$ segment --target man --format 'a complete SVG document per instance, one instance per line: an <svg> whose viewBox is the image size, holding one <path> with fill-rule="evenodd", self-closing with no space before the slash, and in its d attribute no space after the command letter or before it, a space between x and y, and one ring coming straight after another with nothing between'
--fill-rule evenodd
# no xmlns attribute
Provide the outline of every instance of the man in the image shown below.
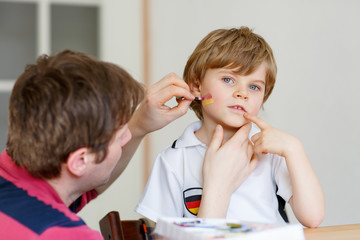
<svg viewBox="0 0 360 240"><path fill-rule="evenodd" d="M97 60L82 53L65 50L53 56L40 56L35 65L29 65L16 81L10 98L9 111L9 123L7 147L0 156L0 239L102 239L100 233L89 228L75 213L110 186L124 170L144 136L148 133L161 128L186 113L191 102L194 98L186 84L174 74L168 75L148 89L144 100L143 87L121 68L113 64ZM239 159L230 158L234 151L230 153L229 148L234 149L238 139L228 143L228 148L220 148L223 131L216 131L206 158L208 173L204 173L204 179L213 170L228 163L219 160L233 161L229 168ZM213 190L225 188L217 184L218 180L223 178L223 171L217 171L211 178L207 177L205 181L209 194L204 196L204 206L211 208L220 197L213 197ZM172 109L164 104L176 95L185 99ZM226 188L231 188L231 184L239 184L235 182L227 184Z"/></svg>

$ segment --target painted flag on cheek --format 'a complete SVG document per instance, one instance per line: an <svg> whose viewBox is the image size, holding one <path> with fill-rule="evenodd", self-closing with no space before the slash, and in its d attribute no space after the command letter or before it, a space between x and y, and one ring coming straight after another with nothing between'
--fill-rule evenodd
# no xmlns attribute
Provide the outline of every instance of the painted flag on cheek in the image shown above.
<svg viewBox="0 0 360 240"><path fill-rule="evenodd" d="M201 201L202 192L202 188L189 188L183 192L184 202L185 205L187 210L192 214L196 216L198 212Z"/></svg>
<svg viewBox="0 0 360 240"><path fill-rule="evenodd" d="M202 100L202 105L204 106L214 103L214 99L213 99L211 94L210 93L205 96L203 102Z"/></svg>

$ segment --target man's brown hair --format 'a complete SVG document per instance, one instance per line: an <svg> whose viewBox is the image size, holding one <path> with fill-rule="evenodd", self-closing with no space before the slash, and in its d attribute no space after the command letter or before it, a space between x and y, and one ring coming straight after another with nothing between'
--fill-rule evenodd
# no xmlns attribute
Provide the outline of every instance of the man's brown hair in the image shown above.
<svg viewBox="0 0 360 240"><path fill-rule="evenodd" d="M7 151L17 165L24 167L34 176L47 179L59 176L61 169L61 163L65 163L70 153L82 147L87 147L95 154L97 162L101 162L106 156L109 142L120 127L127 123L138 105L142 101L144 94L143 86L135 80L122 68L113 64L97 60L83 53L66 50L52 56L42 55L37 60L36 64L28 65L22 75L17 80L11 93L9 108L9 125L7 145Z"/></svg>
<svg viewBox="0 0 360 240"><path fill-rule="evenodd" d="M199 87L205 75L207 69L221 68L225 68L233 70L237 73L243 75L248 75L252 73L264 62L266 67L265 92L263 103L267 100L271 93L275 83L277 68L271 47L268 44L262 37L254 33L247 27L239 27L241 28L221 29L215 30L209 33L197 46L188 60L184 70L183 77L187 84ZM190 106L194 111L199 119L203 120L202 109L202 104L198 101L193 101Z"/></svg>

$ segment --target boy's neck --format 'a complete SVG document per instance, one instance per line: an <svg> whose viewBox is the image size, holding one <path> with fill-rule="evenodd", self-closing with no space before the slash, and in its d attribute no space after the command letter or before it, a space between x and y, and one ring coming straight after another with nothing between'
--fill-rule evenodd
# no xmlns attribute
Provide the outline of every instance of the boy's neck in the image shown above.
<svg viewBox="0 0 360 240"><path fill-rule="evenodd" d="M199 140L200 141L208 146L211 140L215 130L216 124L212 123L207 123L205 120L204 122L203 120L202 125L199 130L197 130L195 134L196 136ZM222 144L223 144L229 140L236 132L239 129L237 128L231 128L224 126L223 125L224 136Z"/></svg>

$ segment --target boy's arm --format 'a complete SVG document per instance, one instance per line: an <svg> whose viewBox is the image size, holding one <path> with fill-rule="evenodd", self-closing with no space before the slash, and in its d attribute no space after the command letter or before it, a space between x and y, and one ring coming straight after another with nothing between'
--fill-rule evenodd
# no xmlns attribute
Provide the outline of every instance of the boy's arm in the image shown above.
<svg viewBox="0 0 360 240"><path fill-rule="evenodd" d="M254 145L254 151L259 154L273 153L285 157L286 162L289 173L293 191L293 195L290 199L289 202L295 215L301 224L308 227L316 227L324 220L325 208L324 197L320 183L308 159L304 149L301 143L297 138L270 126L264 121L258 117L245 113L244 117L253 122L261 129L260 133L255 134L252 138Z"/></svg>
<svg viewBox="0 0 360 240"><path fill-rule="evenodd" d="M324 197L320 183L308 159L300 141L297 145L298 150L295 150L295 144L293 150L288 153L285 157L289 172L293 188L293 195L290 199L289 202L296 217L304 226L311 227L316 227L320 225L324 218L325 212L325 206Z"/></svg>
<svg viewBox="0 0 360 240"><path fill-rule="evenodd" d="M156 130L160 129L186 113L192 100L194 99L194 96L190 93L188 85L179 77L175 73L170 73L156 83L149 87L146 91L145 98L133 115L129 123L129 128L133 137L123 148L121 158L113 171L110 179L108 183L96 189L99 194L106 190L120 175L126 167L134 154L145 135ZM184 97L185 100L179 102L177 106L171 108L165 105L173 96Z"/></svg>

